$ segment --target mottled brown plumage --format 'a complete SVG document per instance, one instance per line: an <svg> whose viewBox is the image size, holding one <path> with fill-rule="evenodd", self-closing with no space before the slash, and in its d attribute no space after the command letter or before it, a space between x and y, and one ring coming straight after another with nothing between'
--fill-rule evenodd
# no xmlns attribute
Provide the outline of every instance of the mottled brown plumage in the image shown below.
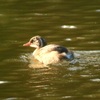
<svg viewBox="0 0 100 100"><path fill-rule="evenodd" d="M69 60L70 60L74 59L74 55L73 52L70 51L66 48L62 46L54 44L46 45L46 43L45 39L44 39L40 36L35 36L31 38L28 43L27 43L22 46L28 46L36 48L33 53L34 58L41 62L42 63L46 65L51 64L57 63L64 59Z"/></svg>

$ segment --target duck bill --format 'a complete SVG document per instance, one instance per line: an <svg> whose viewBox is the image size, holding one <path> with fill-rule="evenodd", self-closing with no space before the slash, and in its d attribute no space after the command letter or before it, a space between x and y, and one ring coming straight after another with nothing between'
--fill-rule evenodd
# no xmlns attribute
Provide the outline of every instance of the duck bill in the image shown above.
<svg viewBox="0 0 100 100"><path fill-rule="evenodd" d="M24 44L22 45L24 46L30 46L32 44L29 42Z"/></svg>

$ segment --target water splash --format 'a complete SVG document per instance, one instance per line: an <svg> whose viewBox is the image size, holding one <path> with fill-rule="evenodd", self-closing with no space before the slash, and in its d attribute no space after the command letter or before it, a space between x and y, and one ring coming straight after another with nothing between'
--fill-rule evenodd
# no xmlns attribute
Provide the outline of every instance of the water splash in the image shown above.
<svg viewBox="0 0 100 100"><path fill-rule="evenodd" d="M60 63L52 65L53 66L67 66L71 65L74 67L68 70L80 70L84 68L83 66L88 66L89 65L96 66L96 67L100 65L100 51L74 51L75 57L75 59L71 61L63 61ZM46 66L40 63L36 60L35 61L34 57L30 56L32 55L28 53L26 54L24 54L20 56L20 61L28 63L27 62L31 63L29 64L29 68L30 67L33 68L31 67L36 68L47 67L49 66Z"/></svg>

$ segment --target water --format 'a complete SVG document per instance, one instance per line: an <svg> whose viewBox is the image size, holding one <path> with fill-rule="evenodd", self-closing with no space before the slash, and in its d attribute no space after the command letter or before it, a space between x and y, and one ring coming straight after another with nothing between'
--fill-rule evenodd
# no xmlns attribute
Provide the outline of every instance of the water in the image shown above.
<svg viewBox="0 0 100 100"><path fill-rule="evenodd" d="M1 59L0 66L0 100L68 100L100 100L100 40L99 36L100 32L100 0L77 0L79 1L73 0L20 0L1 0L0 3L0 61ZM40 64L35 65L29 61L28 56L33 52L34 48L28 48L21 46L25 43L33 36L40 35L47 39L48 44L53 43L62 45L74 51L77 57L73 62L68 63L64 62L57 65L52 65L48 67L35 67Z"/></svg>

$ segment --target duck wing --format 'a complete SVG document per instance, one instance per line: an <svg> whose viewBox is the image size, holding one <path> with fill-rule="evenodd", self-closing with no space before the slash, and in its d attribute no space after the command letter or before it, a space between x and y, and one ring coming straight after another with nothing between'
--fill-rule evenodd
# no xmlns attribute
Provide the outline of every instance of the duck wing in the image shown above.
<svg viewBox="0 0 100 100"><path fill-rule="evenodd" d="M74 58L74 53L66 48L62 46L53 44L52 44L45 46L40 49L41 51L42 56L44 53L44 55L54 51L59 53L63 55L66 59L71 60L75 59Z"/></svg>
<svg viewBox="0 0 100 100"><path fill-rule="evenodd" d="M49 44L51 45L47 45L43 47L40 49L42 53L46 53L49 52L47 53L54 51L56 51L60 53L64 53L62 52L68 53L68 49L62 46L53 44Z"/></svg>

